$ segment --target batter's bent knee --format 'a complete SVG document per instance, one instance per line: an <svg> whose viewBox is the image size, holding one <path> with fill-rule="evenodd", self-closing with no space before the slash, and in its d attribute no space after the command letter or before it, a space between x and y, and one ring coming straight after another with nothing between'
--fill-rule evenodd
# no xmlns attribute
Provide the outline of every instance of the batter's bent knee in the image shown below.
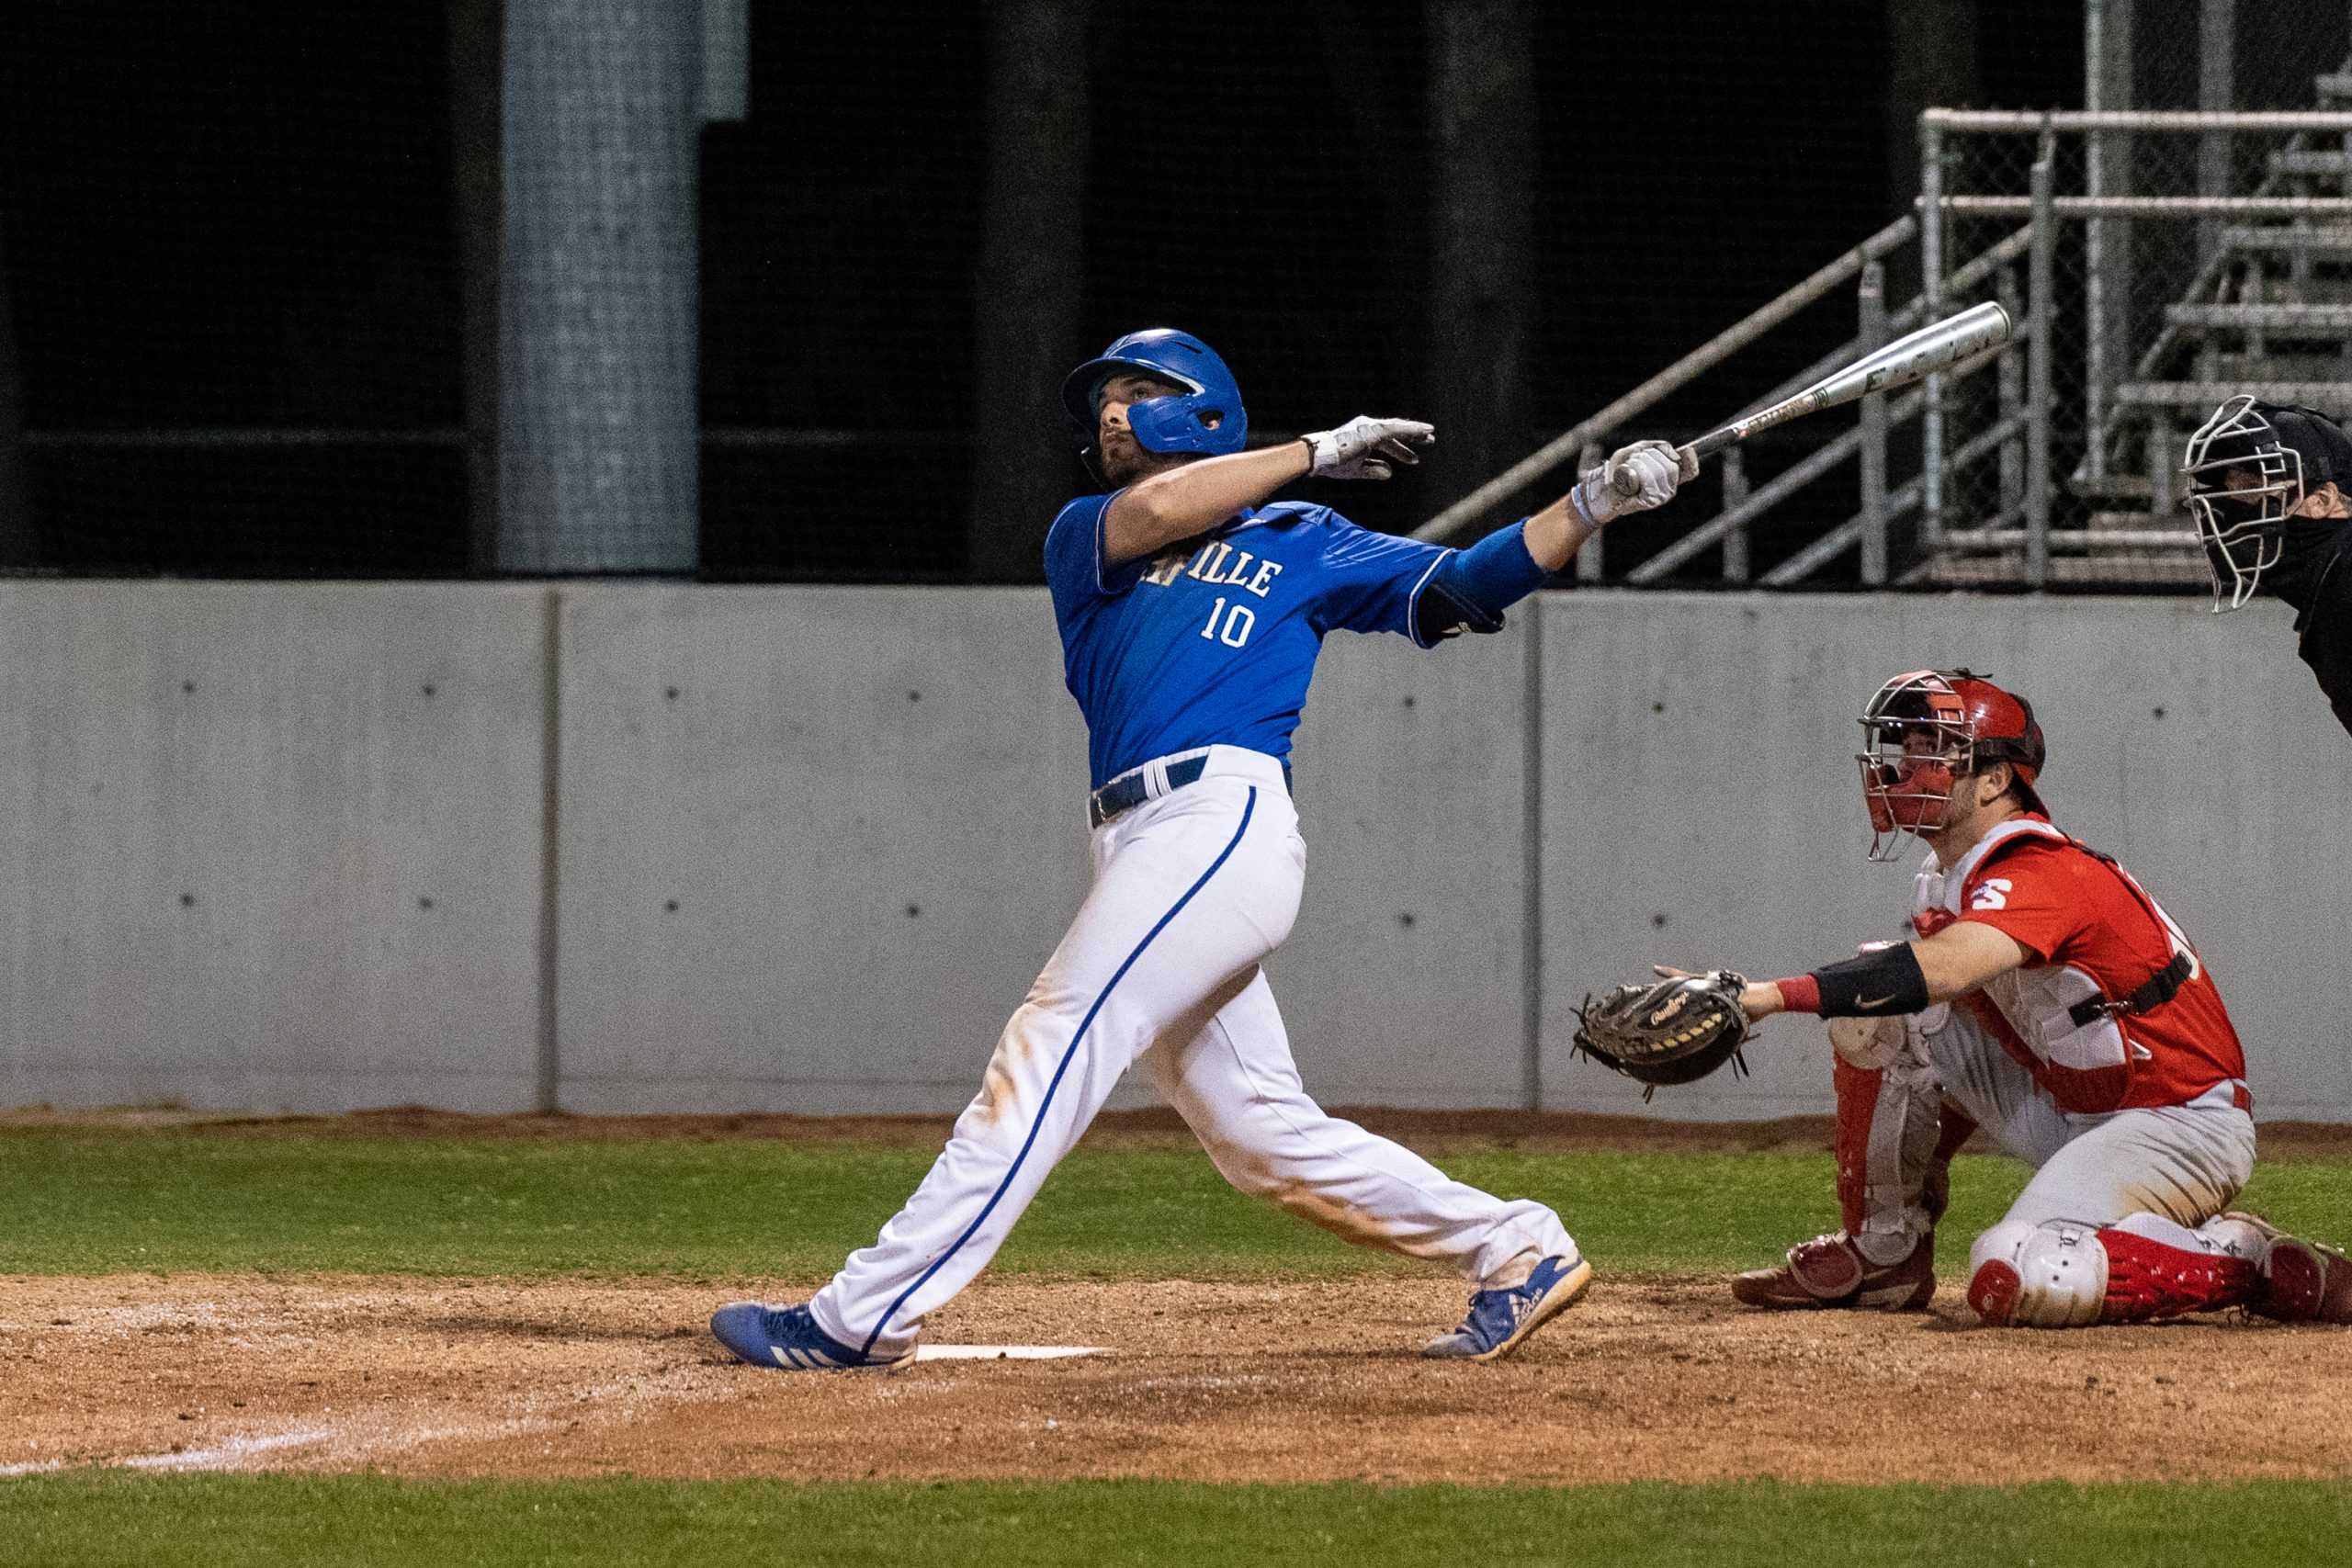
<svg viewBox="0 0 2352 1568"><path fill-rule="evenodd" d="M2098 1320L2106 1296L2109 1269L2107 1253L2095 1228L2059 1220L2037 1225L2004 1221L1979 1235L1972 1247L1967 1300L1985 1325L2055 1327L2085 1326Z"/></svg>
<svg viewBox="0 0 2352 1568"><path fill-rule="evenodd" d="M1250 1197L1279 1200L1284 1192L1285 1181L1264 1154L1228 1145L1210 1148L1212 1163L1228 1184L1238 1191Z"/></svg>
<svg viewBox="0 0 2352 1568"><path fill-rule="evenodd" d="M1250 1123L1254 1107L1219 1108L1193 1099L1180 1103L1180 1111L1220 1176L1237 1191L1256 1198L1277 1198L1284 1184L1278 1152L1279 1136Z"/></svg>

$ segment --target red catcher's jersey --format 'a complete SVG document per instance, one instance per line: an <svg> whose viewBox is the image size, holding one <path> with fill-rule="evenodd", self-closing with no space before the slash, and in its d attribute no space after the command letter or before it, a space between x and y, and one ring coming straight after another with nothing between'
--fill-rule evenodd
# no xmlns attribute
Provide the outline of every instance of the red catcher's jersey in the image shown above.
<svg viewBox="0 0 2352 1568"><path fill-rule="evenodd" d="M2088 852L2036 814L2001 823L1947 873L1929 855L1917 878L1914 927L1923 938L1957 919L1984 922L2030 950L2028 963L1962 998L2000 1043L2067 1111L2094 1112L2184 1104L2221 1083L2245 1078L2243 1049L2211 976L2179 929L2120 866ZM2085 1000L2127 998L2180 953L2189 953L2194 969L2172 998L2143 1013L2097 1017L2078 1025L2072 1010Z"/></svg>

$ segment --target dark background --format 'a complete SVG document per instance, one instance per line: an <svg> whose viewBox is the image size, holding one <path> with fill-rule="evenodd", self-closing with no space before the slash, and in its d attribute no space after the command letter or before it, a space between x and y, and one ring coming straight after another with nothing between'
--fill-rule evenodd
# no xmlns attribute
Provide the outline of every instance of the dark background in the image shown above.
<svg viewBox="0 0 2352 1568"><path fill-rule="evenodd" d="M452 15L437 6L147 5L13 7L0 36L0 306L14 323L37 567L68 571L270 575L460 575L468 571L459 205L453 193ZM816 6L753 4L749 118L703 132L701 412L707 429L831 433L787 447L706 443L702 570L707 578L956 581L974 574L964 515L974 451L972 372L986 85L980 6ZM1143 324L1183 324L1220 347L1243 380L1254 432L1277 434L1426 406L1430 349L1416 302L1430 281L1423 17L1419 6L1342 6L1342 28L1306 6L1102 6L1091 43L1092 153L1084 233L1037 236L1081 251L1089 345ZM1898 76L1917 96L1923 58L1901 3L1538 6L1537 353L1522 416L1492 441L1515 457L1627 389L1895 216L1917 186ZM1932 101L2018 107L2080 106L2082 17L2078 5L1985 0L1925 59ZM1754 385L1705 384L1657 412L1645 433L1690 434L1852 331L1844 290L1812 312ZM1486 475L1444 471L1386 487L1347 487L1347 510L1369 525L1408 529ZM259 429L284 438L266 446L202 433Z"/></svg>

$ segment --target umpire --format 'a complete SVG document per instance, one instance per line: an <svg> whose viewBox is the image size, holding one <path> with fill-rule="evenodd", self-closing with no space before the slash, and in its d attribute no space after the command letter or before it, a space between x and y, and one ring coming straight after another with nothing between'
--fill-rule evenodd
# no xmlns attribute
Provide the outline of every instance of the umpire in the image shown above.
<svg viewBox="0 0 2352 1568"><path fill-rule="evenodd" d="M2268 404L2245 393L2226 400L2188 441L2183 469L2190 486L2188 500L2212 573L2216 614L2239 608L2258 592L2268 592L2295 607L2300 657L2310 665L2341 724L2352 734L2352 510L2340 485L2352 483L2352 438L2331 418L2305 406Z"/></svg>

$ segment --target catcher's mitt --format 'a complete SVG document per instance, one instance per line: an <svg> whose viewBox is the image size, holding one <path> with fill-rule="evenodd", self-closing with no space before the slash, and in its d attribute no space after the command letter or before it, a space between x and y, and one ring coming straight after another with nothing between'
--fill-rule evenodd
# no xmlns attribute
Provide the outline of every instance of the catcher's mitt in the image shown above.
<svg viewBox="0 0 2352 1568"><path fill-rule="evenodd" d="M1598 999L1588 996L1581 1007L1574 1042L1577 1051L1649 1087L1645 1100L1657 1086L1693 1082L1731 1061L1741 1074L1747 1070L1740 1050L1751 1029L1739 998L1748 982L1736 972L1721 971L1617 987Z"/></svg>

